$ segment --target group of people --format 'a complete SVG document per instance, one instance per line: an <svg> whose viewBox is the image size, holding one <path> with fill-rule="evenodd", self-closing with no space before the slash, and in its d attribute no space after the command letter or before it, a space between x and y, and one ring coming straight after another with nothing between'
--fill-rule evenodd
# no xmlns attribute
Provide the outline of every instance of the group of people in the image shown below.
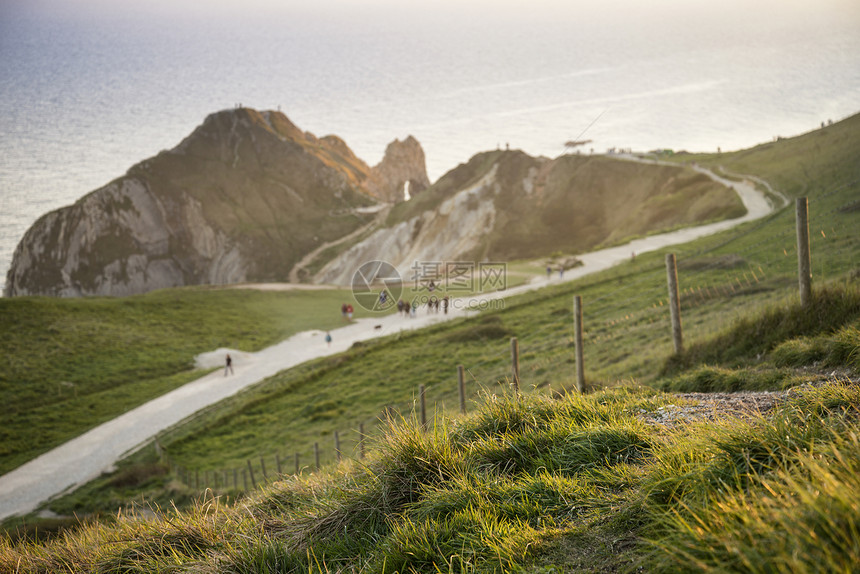
<svg viewBox="0 0 860 574"><path fill-rule="evenodd" d="M346 320L351 321L353 317L354 312L354 308L351 304L343 303L341 307L341 311L342 317Z"/></svg>
<svg viewBox="0 0 860 574"><path fill-rule="evenodd" d="M403 314L405 316L409 316L414 317L417 313L418 304L416 300L411 304L401 299L399 299L396 304L399 314Z"/></svg>
<svg viewBox="0 0 860 574"><path fill-rule="evenodd" d="M441 307L444 313L447 315L450 303L449 297L445 294L441 299L435 296L430 296L426 302L428 313L434 312L438 313ZM407 302L401 299L397 302L398 313L411 317L415 317L420 306L417 298L411 303Z"/></svg>
<svg viewBox="0 0 860 574"><path fill-rule="evenodd" d="M448 314L449 302L449 297L446 295L440 299L434 296L430 297L427 303L428 307L428 312L433 312L438 313L440 306L440 302L443 309L444 314Z"/></svg>

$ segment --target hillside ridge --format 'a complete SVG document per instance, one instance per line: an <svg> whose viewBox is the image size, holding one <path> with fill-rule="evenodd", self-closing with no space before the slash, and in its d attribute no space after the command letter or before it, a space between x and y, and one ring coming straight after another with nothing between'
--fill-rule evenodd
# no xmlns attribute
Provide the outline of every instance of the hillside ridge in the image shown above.
<svg viewBox="0 0 860 574"><path fill-rule="evenodd" d="M201 284L230 284L251 281L284 281L301 257L327 241L348 235L373 218L358 208L395 200L408 180L417 189L427 181L421 145L413 138L388 146L391 151L377 167L369 168L338 136L317 137L296 127L283 113L240 108L213 113L176 147L134 165L125 175L86 195L71 206L44 215L27 231L17 247L7 277L4 296L37 295L68 296L95 295L129 295L167 287Z"/></svg>

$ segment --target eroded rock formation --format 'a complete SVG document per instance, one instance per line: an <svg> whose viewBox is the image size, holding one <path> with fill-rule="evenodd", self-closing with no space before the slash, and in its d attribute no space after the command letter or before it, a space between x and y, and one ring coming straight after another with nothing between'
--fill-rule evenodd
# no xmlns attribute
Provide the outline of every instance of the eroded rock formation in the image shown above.
<svg viewBox="0 0 860 574"><path fill-rule="evenodd" d="M572 254L623 241L635 236L685 225L743 215L746 211L736 193L701 174L683 167L649 165L605 157L563 156L557 159L535 158L517 150L481 153L444 176L425 192L422 201L396 205L388 224L330 261L316 276L316 282L347 285L363 262L378 260L389 262L407 282L423 264L464 262L478 267L481 262L496 262L543 257L556 252Z"/></svg>
<svg viewBox="0 0 860 574"><path fill-rule="evenodd" d="M412 136L408 136L404 141L396 140L387 146L383 160L371 169L372 177L372 182L369 186L372 194L385 201L395 203L405 200L404 193L407 184L409 196L414 196L429 187L430 183L426 173L424 152L419 142Z"/></svg>
<svg viewBox="0 0 860 574"><path fill-rule="evenodd" d="M296 127L284 114L240 108L213 114L179 145L131 168L127 174L82 198L73 205L44 215L29 229L16 249L3 295L127 295L181 285L234 283L248 281L286 281L293 264L318 246L351 233L374 217L363 209L382 200L394 200L402 178L426 185L427 178L420 144L412 138L391 145L382 163L372 170L337 136L317 137Z"/></svg>

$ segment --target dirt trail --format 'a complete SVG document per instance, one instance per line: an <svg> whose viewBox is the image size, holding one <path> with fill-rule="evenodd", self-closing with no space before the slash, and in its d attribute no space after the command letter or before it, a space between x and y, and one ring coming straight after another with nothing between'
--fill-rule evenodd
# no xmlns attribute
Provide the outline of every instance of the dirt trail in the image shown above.
<svg viewBox="0 0 860 574"><path fill-rule="evenodd" d="M200 357L200 361L215 366L222 365L226 353L232 353L235 374L227 377L219 370L136 408L52 450L0 477L0 518L32 512L44 502L91 480L109 469L126 454L151 440L157 433L182 421L198 411L272 375L307 361L345 351L354 343L406 330L412 330L470 314L469 304L500 299L563 281L570 281L629 260L631 252L642 253L690 241L766 215L777 208L751 183L724 180L706 170L700 170L737 191L749 213L740 218L643 238L624 245L593 252L581 256L584 265L565 272L563 279L541 275L525 285L468 299L452 299L450 314L428 314L422 309L414 319L393 315L361 320L332 331L333 343L327 346L322 331L310 331L299 333L280 343L256 353L244 353L223 348ZM383 220L381 212L374 221Z"/></svg>

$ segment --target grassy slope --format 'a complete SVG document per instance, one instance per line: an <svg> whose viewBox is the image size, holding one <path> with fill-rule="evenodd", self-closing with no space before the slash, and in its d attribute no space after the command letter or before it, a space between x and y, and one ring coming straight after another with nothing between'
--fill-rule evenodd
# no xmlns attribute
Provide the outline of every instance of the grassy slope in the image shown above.
<svg viewBox="0 0 860 574"><path fill-rule="evenodd" d="M436 207L454 194L473 185L495 168L495 188L485 189L475 201L491 201L495 204L496 216L492 231L482 238L482 244L472 256L479 260L487 259L501 261L542 257L554 252L577 253L591 250L600 245L615 244L631 237L688 226L697 222L712 221L741 216L746 210L735 193L700 173L679 167L627 161L607 156L566 155L551 161L531 157L520 151L494 151L480 154L446 174L436 183L410 201L393 207L386 224L392 226Z"/></svg>
<svg viewBox="0 0 860 574"><path fill-rule="evenodd" d="M368 168L338 138L311 139L279 112L263 112L242 108L213 114L182 143L180 153L162 153L132 168L130 174L141 179L169 205L175 198L187 195L199 201L210 225L238 240L251 265L249 281L286 281L294 264L320 244L345 236L369 221L372 217L354 213L351 208L372 204L373 199L361 192L361 183L369 174ZM187 242L179 240L173 248L179 251L185 250ZM325 167L335 170L326 174Z"/></svg>
<svg viewBox="0 0 860 574"><path fill-rule="evenodd" d="M560 250L570 253L586 252L605 244L616 244L631 237L687 226L695 222L712 221L741 216L746 212L738 196L704 175L688 169L627 161L605 156L566 155L545 165L523 154L516 155L511 152L500 165L497 175L503 189L495 199L498 214L495 228L488 238L488 256L492 259L504 260L539 257ZM538 172L531 193L521 191L523 181L530 170Z"/></svg>
<svg viewBox="0 0 860 574"><path fill-rule="evenodd" d="M542 431L525 437L498 427L483 439L442 432L425 439L411 431L399 431L382 443L381 461L353 474L285 482L251 499L251 512L207 508L172 518L172 525L135 526L132 522L91 535L132 539L122 557L108 547L90 558L116 564L135 556L149 565L196 560L202 551L217 549L237 571L307 569L305 548L313 548L317 559L360 558L352 564L380 571L380 560L397 560L425 571L431 562L447 571L436 548L451 549L453 570L564 561L567 568L618 567L625 560L647 560L658 569L737 565L763 564L755 546L764 540L770 560L784 543L809 550L786 560L811 556L811 566L853 559L851 533L838 530L839 522L855 515L820 513L821 502L840 509L854 508L851 460L857 460L856 429L840 419L840 408L857 409L856 392L835 387L801 399L800 408L751 426L735 423L720 429L691 428L668 434L650 431L609 408L617 402L626 413L658 408L664 399L618 391L584 400L589 405L566 406L574 397L545 409L563 411L564 436L583 436L584 443L556 439ZM408 407L418 381L452 397L453 367L459 362L479 364L478 378L491 388L507 369L507 333L519 334L526 384L570 385L569 309L572 292L585 295L588 375L594 383L636 376L649 381L662 367L671 350L664 308L662 257L657 253L575 285L528 296L494 319L443 327L429 334L373 344L315 370L311 365L275 377L270 384L197 423L211 432L186 431L168 449L174 457L184 449L191 462L217 469L231 458L217 447L230 436L210 437L214 422L237 429L237 444L256 452L278 451L290 437L275 429L274 438L256 437L279 420L297 416L284 411L290 385L332 394L330 408L355 385L358 389L395 382L396 392L386 401ZM765 221L679 248L682 288L704 287L683 296L687 340L704 340L726 328L733 318L755 313L794 290L793 218L786 211ZM781 188L811 196L812 226L827 222L829 230L812 244L816 278L841 277L860 266L858 239L845 230L856 229L856 212L845 208L857 200L857 167L852 161L825 168L821 186ZM761 364L753 354L725 366L741 386L755 380L746 369L769 368L788 357L789 364L806 365L822 356L795 352L795 336L802 351L831 347L830 337L856 340L857 316L843 315L844 328L831 324L822 335L788 330ZM639 451L638 459L610 465L599 450L588 455L593 473L570 472L570 459L584 444L608 445L609 452ZM542 466L566 464L553 473L496 473L487 461L539 456L549 447L553 454L540 458ZM413 484L404 507L396 504L374 514L374 487L388 493L389 477L396 485ZM569 414L607 407L612 418L600 414L607 435L595 441L588 418ZM799 181L795 168L814 175L817 164L785 162L785 181ZM54 544L44 555L58 559L86 540L74 539ZM152 553L153 541L169 535L177 554ZM333 524L345 526L343 535L308 544ZM812 528L834 533L824 545L803 535ZM431 470L453 465L462 472L449 476L421 470L429 459ZM820 502L803 496L809 483L827 494ZM813 440L826 459L808 457L802 447ZM476 417L501 422L505 418L491 406ZM636 544L640 528L656 540L654 546ZM434 456L459 449L472 455L455 452L438 468ZM537 396L527 400L526 418L535 418ZM758 488L767 493L796 492L796 496L757 497ZM849 311L856 308L856 289L847 288ZM770 385L792 384L790 374L776 377ZM333 429L336 416L317 418ZM775 540L767 536L773 529L788 533ZM503 401L500 408L515 411L519 405ZM552 497L563 502L561 511L553 510ZM581 488L581 514L573 515ZM263 525L265 534L243 537ZM484 333L484 342L463 342ZM815 460L839 461L826 468ZM24 551L34 564L37 550ZM377 368L393 361L393 368L380 372ZM13 561L16 550L0 554ZM628 442L612 442L619 432ZM570 433L579 424L584 434ZM427 562L415 562L424 551Z"/></svg>
<svg viewBox="0 0 860 574"><path fill-rule="evenodd" d="M131 513L111 524L96 525L43 544L13 544L0 540L0 569L12 572L330 572L617 572L621 571L686 572L849 572L860 558L860 535L855 526L860 498L858 478L860 387L835 384L800 390L771 416L664 427L648 425L637 416L671 408L678 400L643 389L621 389L554 400L534 395L523 399L494 398L473 417L440 421L427 433L410 423L393 425L362 464L347 463L319 474L282 479L230 507L208 497L185 512L156 510L154 516Z"/></svg>
<svg viewBox="0 0 860 574"><path fill-rule="evenodd" d="M338 364L313 365L280 374L260 389L261 395L248 394L196 422L194 427L176 435L170 453L184 467L207 469L234 468L258 457L299 453L305 463L312 461L313 442L323 444L323 461L332 459L331 445L333 432L339 429L345 450L353 448L358 424L373 425L382 407L390 404L406 412L413 407L417 384L426 384L430 403L449 411L457 409L456 365L466 365L471 397L482 387L495 388L509 376L509 336L519 336L523 386L538 389L571 387L573 375L570 307L573 293L582 295L585 305L585 362L590 383L597 388L626 378L654 384L672 350L662 252L637 257L635 261L584 280L505 302L507 308L493 318L490 327L481 325L489 316L470 326L446 325L420 335L374 343L338 358ZM720 363L714 358L693 359L691 354L737 335L725 330L733 320L794 297L796 281L793 210L786 209L764 220L672 249L679 255L685 335L691 352L685 356L686 366L695 369L703 362ZM832 127L834 146L825 157L840 157L840 163L827 160L819 164L795 160L805 147L821 146L818 133L772 145L787 147L787 161L778 163L772 146L762 148L765 166L782 166L782 181L798 182L801 174L823 170L822 188L805 185L777 189L793 195L803 192L810 196L814 281L840 278L860 267L860 239L851 231L857 228L857 212L842 209L856 199L860 174L854 158L860 146L859 118ZM826 328L834 330L856 315L856 297L844 307L836 306L839 321ZM820 329L785 330L773 346L798 336L814 336ZM802 374L784 374L769 382L772 387L803 382ZM754 369L757 355L772 348L758 348L745 365L728 358L725 367ZM752 166L751 151L722 155L728 165L739 155Z"/></svg>
<svg viewBox="0 0 860 574"><path fill-rule="evenodd" d="M342 321L338 309L349 293L335 290L318 291L266 292L193 288L161 291L123 299L105 298L72 299L28 298L0 299L0 344L7 362L0 375L0 392L4 396L0 434L0 472L8 470L102 422L204 374L194 368L194 355L223 347L249 351L260 349L304 329L337 327Z"/></svg>

